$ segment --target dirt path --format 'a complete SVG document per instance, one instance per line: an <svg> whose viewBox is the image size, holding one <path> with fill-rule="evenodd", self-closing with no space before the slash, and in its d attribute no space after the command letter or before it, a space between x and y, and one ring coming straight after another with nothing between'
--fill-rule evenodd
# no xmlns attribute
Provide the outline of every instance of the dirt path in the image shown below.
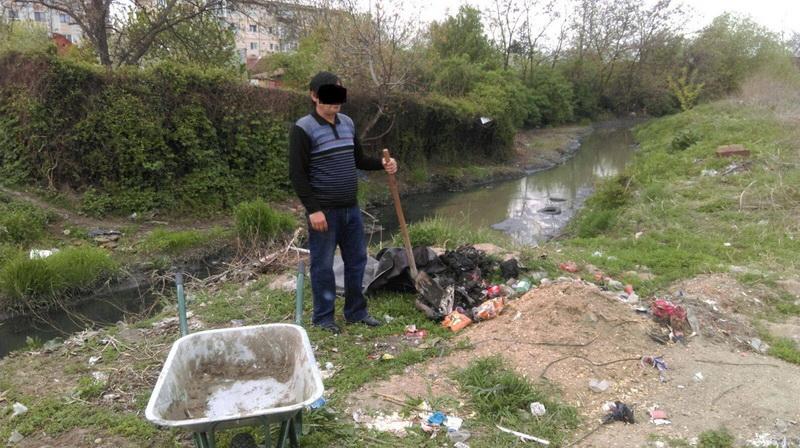
<svg viewBox="0 0 800 448"><path fill-rule="evenodd" d="M726 426L742 443L763 433L800 438L800 425L789 423L800 421L800 401L789 397L800 397L800 367L758 354L737 343L715 342L716 337L694 336L686 346L680 344L660 345L647 337L658 325L594 286L577 281L566 281L533 291L510 305L498 319L469 327L457 339L470 339L472 349L457 351L446 357L408 369L406 374L367 386L351 396L348 404L351 409L399 409L385 395L398 398L417 397L425 399L442 396L459 396L458 387L449 377L452 370L466 365L474 358L499 354L518 371L534 381L545 379L554 383L563 391L563 400L577 408L585 423L576 434L583 434L599 425L603 402L619 400L633 407L637 418L635 425L616 423L602 427L578 445L589 447L632 447L647 446L652 434L688 440L707 430ZM645 355L661 355L670 367L662 383L655 368L642 366L640 359ZM666 411L672 423L661 427L649 422L647 410L656 406ZM608 380L612 386L603 393L592 392L587 385L592 378Z"/></svg>

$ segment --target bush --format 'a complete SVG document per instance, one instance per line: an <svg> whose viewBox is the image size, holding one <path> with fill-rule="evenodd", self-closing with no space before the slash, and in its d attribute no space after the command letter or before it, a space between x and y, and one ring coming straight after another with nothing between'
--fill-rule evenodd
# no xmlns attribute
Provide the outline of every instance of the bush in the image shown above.
<svg viewBox="0 0 800 448"><path fill-rule="evenodd" d="M699 141L699 136L694 131L690 130L680 130L675 136L672 140L671 144L671 148L676 151L682 151L690 147L695 144Z"/></svg>
<svg viewBox="0 0 800 448"><path fill-rule="evenodd" d="M48 217L45 212L31 205L13 202L9 203L0 202L0 243L7 243L19 245L30 243L40 238L43 233L48 222Z"/></svg>
<svg viewBox="0 0 800 448"><path fill-rule="evenodd" d="M262 241L269 241L284 232L292 230L297 224L293 216L287 213L276 211L263 200L258 199L253 201L243 202L235 207L234 212L237 233L239 237L245 240L253 242Z"/></svg>

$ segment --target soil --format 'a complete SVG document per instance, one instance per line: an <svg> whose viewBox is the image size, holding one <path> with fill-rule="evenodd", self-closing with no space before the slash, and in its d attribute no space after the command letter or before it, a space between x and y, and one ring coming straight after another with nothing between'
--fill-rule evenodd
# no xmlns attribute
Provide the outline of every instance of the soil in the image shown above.
<svg viewBox="0 0 800 448"><path fill-rule="evenodd" d="M563 400L577 408L585 422L576 434L583 434L597 427L604 413L601 408L604 402L619 400L634 408L636 425L616 423L602 427L575 446L598 447L647 447L651 434L689 439L704 431L725 426L742 442L754 438L756 434L785 435L791 439L800 437L800 425L790 423L800 421L800 402L787 398L800 396L800 367L747 350L734 338L696 336L688 338L688 344L659 345L647 335L657 324L591 284L567 280L534 290L510 304L499 318L468 327L455 340L469 340L473 347L407 369L404 374L366 386L349 397L347 403L351 411L356 409L394 411L406 397L429 399L438 396L459 396L458 386L449 378L451 372L478 357L500 355L519 372L533 381L547 381L561 390ZM746 292L741 286L731 286L727 277L702 277L680 285L686 295L695 294L718 303L717 323L728 310L750 305L748 297L735 293ZM669 368L662 383L656 369L641 364L641 356L663 356ZM650 423L647 412L655 406L666 411L672 424L659 426ZM590 379L606 380L611 384L608 391L597 393L588 388ZM469 419L468 408L447 410L457 415ZM709 314L697 316L703 326ZM694 379L698 372L702 374L703 380Z"/></svg>
<svg viewBox="0 0 800 448"><path fill-rule="evenodd" d="M82 428L76 428L65 432L54 438L44 434L38 434L27 437L20 442L16 447L23 448L51 448L74 447L111 448L141 448L121 437L100 435L97 430L86 429Z"/></svg>

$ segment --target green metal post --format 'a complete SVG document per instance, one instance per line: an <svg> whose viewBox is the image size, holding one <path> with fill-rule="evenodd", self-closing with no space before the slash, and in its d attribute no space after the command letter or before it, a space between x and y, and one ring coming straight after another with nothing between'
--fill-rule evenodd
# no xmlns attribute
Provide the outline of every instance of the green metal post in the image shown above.
<svg viewBox="0 0 800 448"><path fill-rule="evenodd" d="M183 276L181 272L177 272L175 276L176 282L177 295L178 303L178 309L180 330L181 336L185 336L189 333L188 328L186 306L183 283Z"/></svg>
<svg viewBox="0 0 800 448"><path fill-rule="evenodd" d="M305 268L304 261L301 260L298 265L298 269L296 287L296 299L295 322L298 325L302 326L303 320L303 311L304 289L304 280Z"/></svg>

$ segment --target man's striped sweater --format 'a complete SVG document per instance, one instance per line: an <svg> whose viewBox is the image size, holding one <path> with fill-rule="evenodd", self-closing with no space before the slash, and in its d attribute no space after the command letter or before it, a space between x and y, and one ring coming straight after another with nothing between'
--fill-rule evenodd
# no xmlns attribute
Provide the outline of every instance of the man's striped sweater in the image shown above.
<svg viewBox="0 0 800 448"><path fill-rule="evenodd" d="M290 178L295 191L309 214L328 208L343 208L357 205L357 169L370 170L382 170L382 164L380 159L365 156L357 137L355 126L351 118L341 113L337 114L333 124L327 121L315 111L297 120L290 134L289 147L289 160Z"/></svg>

